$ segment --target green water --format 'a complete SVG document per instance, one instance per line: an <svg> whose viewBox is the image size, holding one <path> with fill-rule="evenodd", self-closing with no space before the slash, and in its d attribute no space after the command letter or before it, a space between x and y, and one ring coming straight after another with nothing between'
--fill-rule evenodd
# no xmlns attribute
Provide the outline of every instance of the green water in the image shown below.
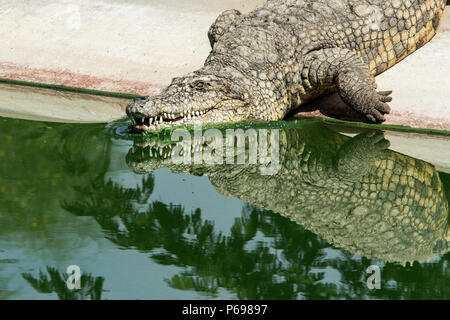
<svg viewBox="0 0 450 320"><path fill-rule="evenodd" d="M385 143L379 133L367 133L350 140L318 122L294 123L279 128L281 149L290 151L281 160L287 169L272 176L261 176L251 168L243 170L241 166L175 166L165 157L167 137L143 141L124 132L124 123L85 125L46 123L0 118L0 299L429 299L450 299L449 253L442 241L428 244L426 240L442 238L448 224L427 228L420 238L409 237L408 226L391 236L391 243L367 243L356 238L348 242L348 236L361 230L362 238L372 230L365 219L359 224L351 221L350 233L333 218L342 215L343 221L350 221L352 211L342 198L328 201L321 196L334 197L323 180L331 177L339 186L339 179L352 183L381 170L374 158L386 156ZM433 172L431 165L402 156L406 171L413 162L417 170L433 176L427 183L416 183L414 192L433 195L436 206L430 217L438 218L447 214L450 191L450 175ZM82 271L81 290L70 291L66 285L66 268L77 264ZM373 264L381 269L381 290L370 290L367 286L367 268ZM306 165L325 170L325 176L310 174L316 170L302 171L298 153L313 159ZM382 218L382 206L370 207L374 236ZM426 262L400 263L388 260L413 259L422 246L427 247L418 254ZM321 210L326 210L322 223L316 223ZM340 160L354 165L339 169ZM313 194L304 206L298 200ZM303 179L307 183L297 184L293 178ZM365 153L358 152L357 146L365 146ZM411 206L416 214L420 214L420 207ZM285 161L291 153L293 161Z"/></svg>

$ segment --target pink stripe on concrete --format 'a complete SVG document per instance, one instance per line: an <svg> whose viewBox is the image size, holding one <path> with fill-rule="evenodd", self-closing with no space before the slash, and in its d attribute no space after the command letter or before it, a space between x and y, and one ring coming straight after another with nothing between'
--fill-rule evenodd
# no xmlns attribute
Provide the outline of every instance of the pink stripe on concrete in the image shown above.
<svg viewBox="0 0 450 320"><path fill-rule="evenodd" d="M6 79L65 86L78 88L114 92L141 95L153 95L158 93L166 85L141 81L121 80L116 80L105 77L100 77L75 73L68 70L61 69L31 68L23 65L19 65L9 62L0 62L0 77Z"/></svg>

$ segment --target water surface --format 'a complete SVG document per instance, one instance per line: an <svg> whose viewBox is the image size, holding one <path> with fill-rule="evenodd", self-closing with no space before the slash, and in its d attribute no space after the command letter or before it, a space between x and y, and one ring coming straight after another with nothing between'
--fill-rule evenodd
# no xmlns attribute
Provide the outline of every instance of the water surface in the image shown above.
<svg viewBox="0 0 450 320"><path fill-rule="evenodd" d="M274 124L267 128L280 130L280 170L273 176L261 176L256 165L174 165L169 156L174 146L165 136L143 140L123 133L122 122L111 125L60 124L0 118L0 299L381 299L450 299L449 251L444 240L448 225L449 175L436 172L429 163L385 150L387 146L381 132L364 132L352 140L320 122L300 122L282 126ZM66 270L69 265L79 265L83 274L81 291L71 291L65 286ZM377 265L381 270L381 290L370 290L367 286L367 267ZM383 176L389 171L392 192L371 192L371 184L377 185L377 176Z"/></svg>

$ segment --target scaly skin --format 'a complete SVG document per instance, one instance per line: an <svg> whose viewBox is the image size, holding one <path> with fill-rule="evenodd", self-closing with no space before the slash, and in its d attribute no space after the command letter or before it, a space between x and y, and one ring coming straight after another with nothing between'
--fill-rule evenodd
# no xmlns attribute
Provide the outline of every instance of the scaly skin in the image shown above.
<svg viewBox="0 0 450 320"><path fill-rule="evenodd" d="M261 176L258 165L221 164L217 165L196 164L174 164L170 154L175 145L157 140L145 142L141 147L135 146L127 156L127 163L135 172L146 173L162 167L170 168L174 172L208 176L209 180L222 195L241 199L258 207L271 210L294 221L317 234L334 245L359 255L384 261L404 263L417 260L421 262L448 251L447 233L449 208L442 184L434 167L430 164L386 149L389 144L380 132L367 132L350 139L322 126L308 124L300 128L280 129L280 169L274 176Z"/></svg>
<svg viewBox="0 0 450 320"><path fill-rule="evenodd" d="M134 127L139 130L156 130L171 126L233 122L248 120L279 120L295 110L302 104L325 94L336 91L349 106L363 115L369 122L383 122L385 114L389 113L390 91L376 92L375 77L397 63L432 39L438 28L445 5L445 0L269 0L266 4L245 15L236 10L224 11L211 27L208 34L212 50L203 68L180 78L175 78L172 84L155 97L134 99L127 107L127 114L131 117Z"/></svg>

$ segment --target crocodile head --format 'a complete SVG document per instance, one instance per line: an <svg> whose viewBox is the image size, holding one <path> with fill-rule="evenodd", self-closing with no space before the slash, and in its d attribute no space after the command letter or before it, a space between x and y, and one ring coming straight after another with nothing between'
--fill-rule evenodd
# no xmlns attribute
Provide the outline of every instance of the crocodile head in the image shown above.
<svg viewBox="0 0 450 320"><path fill-rule="evenodd" d="M189 125L194 124L207 124L233 122L241 121L248 118L249 112L249 96L245 91L242 86L238 86L225 78L209 74L204 74L195 72L184 77L174 78L171 84L157 96L142 98L137 98L130 102L125 110L131 119L134 127L137 131L158 130L163 128Z"/></svg>

